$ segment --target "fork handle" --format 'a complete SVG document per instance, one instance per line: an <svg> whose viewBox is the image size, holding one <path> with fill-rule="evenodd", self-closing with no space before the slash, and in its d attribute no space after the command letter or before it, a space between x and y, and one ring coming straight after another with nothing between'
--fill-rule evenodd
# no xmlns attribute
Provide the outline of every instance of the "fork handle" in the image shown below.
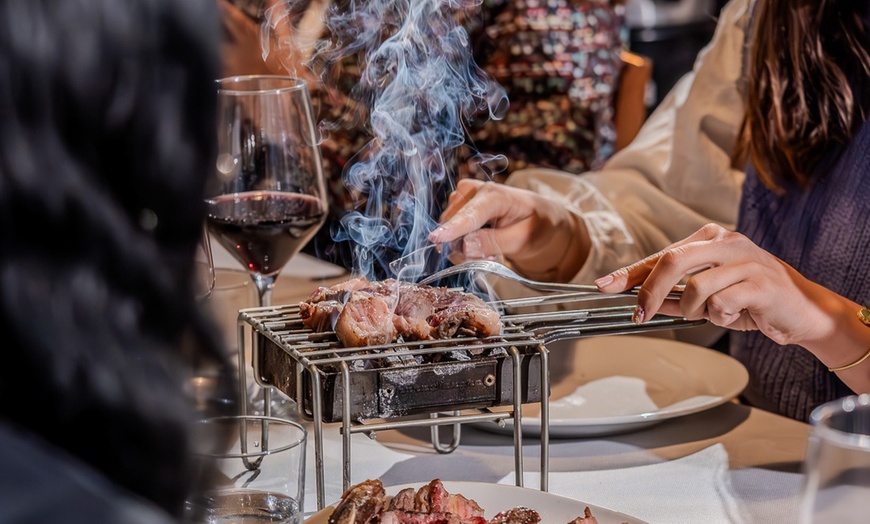
<svg viewBox="0 0 870 524"><path fill-rule="evenodd" d="M615 294L609 294L601 292L596 285L567 283L541 282L523 282L527 287L541 291L574 292L588 293L603 297L610 296L636 296L640 289L639 285L624 292ZM669 299L679 299L685 287L684 285L676 285L666 298Z"/></svg>

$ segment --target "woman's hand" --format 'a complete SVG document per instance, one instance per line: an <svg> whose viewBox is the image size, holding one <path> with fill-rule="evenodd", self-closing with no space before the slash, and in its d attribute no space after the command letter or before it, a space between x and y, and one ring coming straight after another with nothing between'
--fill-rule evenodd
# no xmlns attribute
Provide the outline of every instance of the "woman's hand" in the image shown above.
<svg viewBox="0 0 870 524"><path fill-rule="evenodd" d="M738 330L759 330L779 344L803 344L822 339L830 334L837 320L830 316L840 309L836 301L842 297L806 279L786 263L759 247L743 235L729 231L715 224L708 224L694 234L635 264L618 270L595 282L603 292L620 292L640 284L635 321L639 323L650 319L659 312L669 315L697 319L705 318L717 325ZM686 288L679 300L665 300L669 291L686 278Z"/></svg>
<svg viewBox="0 0 870 524"><path fill-rule="evenodd" d="M516 270L532 278L556 281L569 281L583 264L588 254L590 239L583 220L568 210L563 202L559 202L530 191L491 182L466 179L459 181L456 189L449 197L448 204L441 217L442 225L429 234L429 240L435 243L461 241L460 258L475 259L503 256L510 261Z"/></svg>

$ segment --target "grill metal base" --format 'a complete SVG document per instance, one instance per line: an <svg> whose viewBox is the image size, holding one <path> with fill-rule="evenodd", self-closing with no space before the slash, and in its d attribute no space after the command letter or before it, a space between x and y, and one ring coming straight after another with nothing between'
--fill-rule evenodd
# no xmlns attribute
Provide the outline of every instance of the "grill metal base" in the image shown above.
<svg viewBox="0 0 870 524"><path fill-rule="evenodd" d="M389 419L407 416L468 409L480 409L511 404L514 396L513 363L505 349L500 354L479 357L465 361L447 361L383 368L355 370L350 375L350 418L355 421L374 419ZM273 386L298 403L306 417L314 417L314 398L310 373L296 374L297 361L280 346L263 335L259 335L258 365L260 372L257 376L260 384ZM329 423L341 422L344 410L343 401L344 380L339 369L318 368L322 393L322 421ZM522 403L539 402L541 398L541 362L540 353L521 354L520 360L523 380L520 386Z"/></svg>

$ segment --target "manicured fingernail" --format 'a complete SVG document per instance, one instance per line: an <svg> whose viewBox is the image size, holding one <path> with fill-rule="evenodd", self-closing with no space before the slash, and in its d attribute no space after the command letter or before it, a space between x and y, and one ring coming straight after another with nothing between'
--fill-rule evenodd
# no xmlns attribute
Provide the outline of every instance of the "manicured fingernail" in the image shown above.
<svg viewBox="0 0 870 524"><path fill-rule="evenodd" d="M613 282L614 278L611 274L609 274L594 281L594 282L598 288L601 288L606 286Z"/></svg>
<svg viewBox="0 0 870 524"><path fill-rule="evenodd" d="M641 324L644 320L645 312L642 306L637 305L633 313L632 320L635 324Z"/></svg>
<svg viewBox="0 0 870 524"><path fill-rule="evenodd" d="M439 226L428 235L428 239L433 242L441 242L440 238L445 230L444 226Z"/></svg>

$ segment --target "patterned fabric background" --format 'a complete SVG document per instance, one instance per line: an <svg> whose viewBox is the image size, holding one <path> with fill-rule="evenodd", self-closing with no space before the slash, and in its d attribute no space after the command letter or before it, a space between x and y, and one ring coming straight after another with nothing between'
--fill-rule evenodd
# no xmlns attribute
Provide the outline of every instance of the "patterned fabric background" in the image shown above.
<svg viewBox="0 0 870 524"><path fill-rule="evenodd" d="M577 173L598 167L613 153L615 138L613 122L614 96L621 65L620 54L628 40L621 5L605 0L485 0L476 16L470 16L466 24L474 42L476 61L506 89L511 105L505 118L498 121L487 121L469 131L473 146L483 153L502 153L508 157L509 163L502 177L514 170L530 166L546 166ZM465 176L482 176L468 161L463 170ZM470 161L471 150L464 157Z"/></svg>

